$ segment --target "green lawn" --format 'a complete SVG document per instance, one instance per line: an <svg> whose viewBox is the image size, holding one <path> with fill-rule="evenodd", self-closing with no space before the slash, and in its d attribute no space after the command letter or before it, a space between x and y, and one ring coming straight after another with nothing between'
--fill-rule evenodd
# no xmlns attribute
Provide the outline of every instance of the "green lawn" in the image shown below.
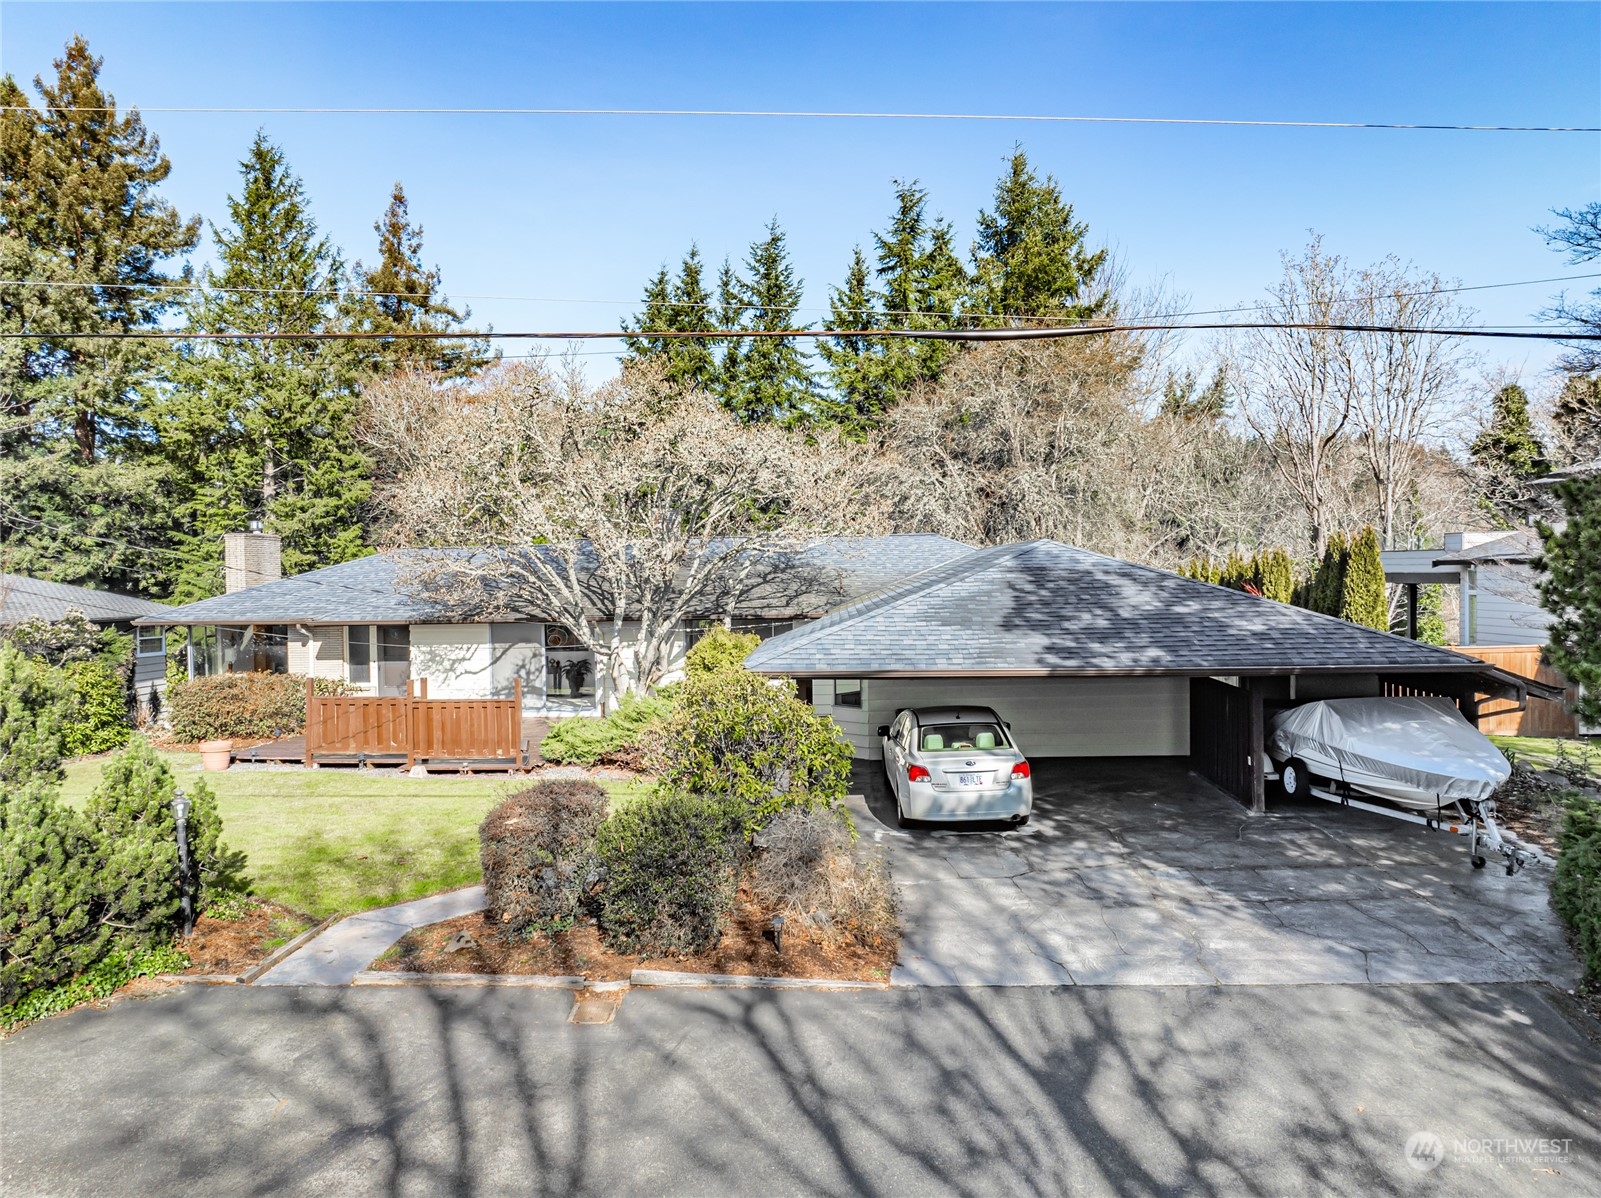
<svg viewBox="0 0 1601 1198"><path fill-rule="evenodd" d="M245 850L255 893L316 917L384 905L479 881L477 826L485 814L504 795L528 783L518 778L441 776L419 779L341 769L303 770L234 769L223 773L201 774L197 753L168 753L182 786L204 779L218 797L226 845ZM104 757L69 762L63 797L79 806L97 783ZM607 783L614 802L642 794L645 783Z"/></svg>
<svg viewBox="0 0 1601 1198"><path fill-rule="evenodd" d="M1586 768L1591 775L1601 779L1601 744L1584 740L1493 735L1488 738L1504 751L1511 751L1519 762L1540 769L1554 769L1564 754L1569 761Z"/></svg>

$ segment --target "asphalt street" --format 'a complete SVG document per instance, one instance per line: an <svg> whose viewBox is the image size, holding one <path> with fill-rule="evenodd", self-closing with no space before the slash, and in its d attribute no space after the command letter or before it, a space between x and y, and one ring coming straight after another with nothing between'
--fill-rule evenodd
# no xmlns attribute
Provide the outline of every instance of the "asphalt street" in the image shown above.
<svg viewBox="0 0 1601 1198"><path fill-rule="evenodd" d="M611 1024L572 1025L569 993L479 988L179 987L42 1022L0 1043L0 1188L8 1198L36 1195L253 1194L1345 1194L1601 1194L1601 1057L1595 1024L1569 1012L1559 992L1540 984L1390 986L925 988L861 993L631 990Z"/></svg>

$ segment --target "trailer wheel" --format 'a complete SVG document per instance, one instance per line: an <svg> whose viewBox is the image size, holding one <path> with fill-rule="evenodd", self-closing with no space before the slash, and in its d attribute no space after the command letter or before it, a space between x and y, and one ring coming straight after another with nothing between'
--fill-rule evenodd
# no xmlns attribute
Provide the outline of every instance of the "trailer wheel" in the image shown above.
<svg viewBox="0 0 1601 1198"><path fill-rule="evenodd" d="M1486 863L1486 857L1476 855L1471 858L1471 866L1476 870L1485 868Z"/></svg>
<svg viewBox="0 0 1601 1198"><path fill-rule="evenodd" d="M1291 759L1282 767L1280 779L1283 790L1288 798L1300 800L1311 797L1311 777L1304 762L1299 759Z"/></svg>

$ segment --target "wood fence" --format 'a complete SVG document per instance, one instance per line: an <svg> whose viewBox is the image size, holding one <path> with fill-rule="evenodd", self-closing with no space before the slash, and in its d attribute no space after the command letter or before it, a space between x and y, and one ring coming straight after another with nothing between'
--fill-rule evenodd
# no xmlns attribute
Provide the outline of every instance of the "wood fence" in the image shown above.
<svg viewBox="0 0 1601 1198"><path fill-rule="evenodd" d="M1482 646L1451 646L1457 651L1526 678L1566 689L1566 701L1554 701L1529 696L1525 711L1514 710L1506 703L1486 702L1480 711L1478 729L1488 734L1545 737L1569 737L1577 735L1577 726L1572 711L1572 704L1577 698L1577 690L1546 661L1542 645L1486 645Z"/></svg>
<svg viewBox="0 0 1601 1198"><path fill-rule="evenodd" d="M408 769L419 764L471 769L523 769L527 763L522 738L522 680L516 679L512 699L428 699L426 679L417 684L408 681L405 696L319 696L308 678L304 765L313 767L321 760L403 762Z"/></svg>

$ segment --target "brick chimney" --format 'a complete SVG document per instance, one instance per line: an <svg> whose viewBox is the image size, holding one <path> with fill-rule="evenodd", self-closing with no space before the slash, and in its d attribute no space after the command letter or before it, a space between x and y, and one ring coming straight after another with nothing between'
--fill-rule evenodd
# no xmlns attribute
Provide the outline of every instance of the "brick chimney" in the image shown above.
<svg viewBox="0 0 1601 1198"><path fill-rule="evenodd" d="M282 577L281 566L281 539L278 535L261 532L259 522L252 522L251 532L224 534L225 591L230 593L261 584L278 580Z"/></svg>

